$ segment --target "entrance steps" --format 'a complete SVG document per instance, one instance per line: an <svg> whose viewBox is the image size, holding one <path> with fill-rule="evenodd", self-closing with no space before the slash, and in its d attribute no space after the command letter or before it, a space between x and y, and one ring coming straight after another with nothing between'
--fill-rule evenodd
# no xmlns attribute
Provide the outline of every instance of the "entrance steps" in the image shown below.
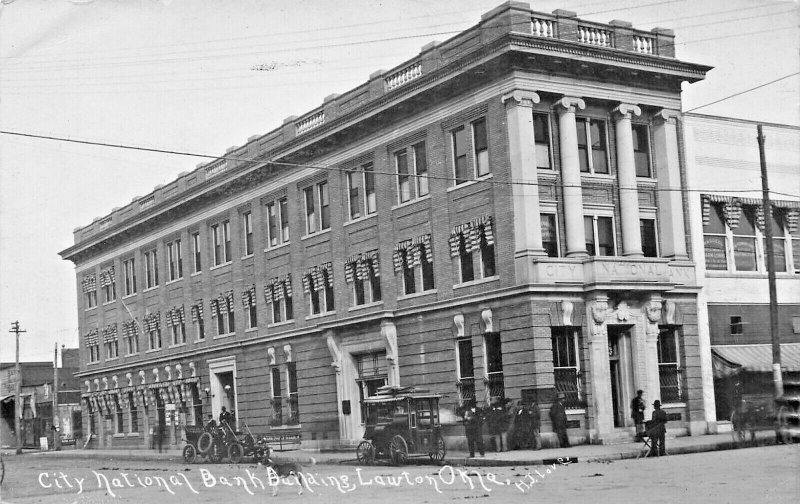
<svg viewBox="0 0 800 504"><path fill-rule="evenodd" d="M614 445L631 443L635 441L635 431L632 427L631 429L620 429L603 435L599 444L606 445Z"/></svg>

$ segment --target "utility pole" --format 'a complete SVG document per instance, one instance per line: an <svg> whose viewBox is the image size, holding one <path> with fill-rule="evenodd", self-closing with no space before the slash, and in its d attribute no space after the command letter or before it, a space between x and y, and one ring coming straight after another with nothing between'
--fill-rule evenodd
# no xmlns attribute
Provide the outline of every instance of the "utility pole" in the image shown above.
<svg viewBox="0 0 800 504"><path fill-rule="evenodd" d="M58 410L58 392L59 388L58 365L58 344L55 342L54 355L54 366L53 389L52 423L53 439L53 446L55 451L60 451L60 420L58 426L55 421L59 419Z"/></svg>
<svg viewBox="0 0 800 504"><path fill-rule="evenodd" d="M770 326L772 346L773 366L772 364L775 398L783 396L783 389L781 367L781 359L780 338L778 327L778 313L773 241L772 236L772 214L769 191L767 168L765 156L765 138L762 125L758 123L757 127L762 183L762 199L764 219L764 230L766 241L766 248L770 312Z"/></svg>
<svg viewBox="0 0 800 504"><path fill-rule="evenodd" d="M21 385L22 379L19 358L19 333L24 333L27 331L20 330L18 321L14 321L12 324L12 329L8 332L12 332L16 334L16 352L15 369L16 379L15 406L15 420L16 442L17 443L16 454L20 455L22 451L21 420L23 409L21 403Z"/></svg>

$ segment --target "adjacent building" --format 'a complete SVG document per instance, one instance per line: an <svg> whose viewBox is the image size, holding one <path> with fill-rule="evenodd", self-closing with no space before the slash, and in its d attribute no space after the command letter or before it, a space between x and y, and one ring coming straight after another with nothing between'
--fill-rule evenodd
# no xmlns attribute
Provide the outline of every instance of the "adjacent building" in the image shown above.
<svg viewBox="0 0 800 504"><path fill-rule="evenodd" d="M182 425L197 423L227 407L254 432L273 432L315 447L353 444L364 434L362 399L384 384L413 386L444 394L443 409L498 398L536 402L543 412L545 441L554 440L546 413L557 392L564 392L574 441L607 442L633 435L628 406L638 388L665 404L674 434L703 434L715 428L704 378L712 359L699 327L697 296L701 286L691 242L680 124L681 82L702 80L710 67L676 60L671 30L640 31L623 21L600 24L579 19L571 12L536 13L526 3L508 2L485 14L477 25L444 42L427 44L418 55L391 70L374 72L366 83L344 94L327 96L322 105L194 170L75 231L75 244L60 254L76 266L86 422L97 446L150 446L152 429L165 424L172 443L179 443ZM446 431L451 447L463 438L461 427Z"/></svg>

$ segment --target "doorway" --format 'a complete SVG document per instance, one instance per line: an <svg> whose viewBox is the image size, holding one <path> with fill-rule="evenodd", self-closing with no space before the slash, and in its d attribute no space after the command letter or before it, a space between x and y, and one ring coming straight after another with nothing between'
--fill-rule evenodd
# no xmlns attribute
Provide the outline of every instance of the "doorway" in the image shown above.
<svg viewBox="0 0 800 504"><path fill-rule="evenodd" d="M633 397L633 374L630 326L608 325L608 346L611 395L612 402L614 427L621 428L626 426L632 422L629 418L627 406Z"/></svg>

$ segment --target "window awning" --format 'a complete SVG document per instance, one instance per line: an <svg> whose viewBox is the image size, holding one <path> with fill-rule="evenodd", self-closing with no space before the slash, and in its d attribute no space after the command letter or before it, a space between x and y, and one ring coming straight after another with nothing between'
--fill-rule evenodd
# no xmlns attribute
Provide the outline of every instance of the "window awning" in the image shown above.
<svg viewBox="0 0 800 504"><path fill-rule="evenodd" d="M727 377L740 371L763 372L772 372L772 344L751 344L749 345L720 345L712 347L712 355L714 374L715 378ZM793 372L800 372L800 343L783 343L781 347L781 366L784 371Z"/></svg>

